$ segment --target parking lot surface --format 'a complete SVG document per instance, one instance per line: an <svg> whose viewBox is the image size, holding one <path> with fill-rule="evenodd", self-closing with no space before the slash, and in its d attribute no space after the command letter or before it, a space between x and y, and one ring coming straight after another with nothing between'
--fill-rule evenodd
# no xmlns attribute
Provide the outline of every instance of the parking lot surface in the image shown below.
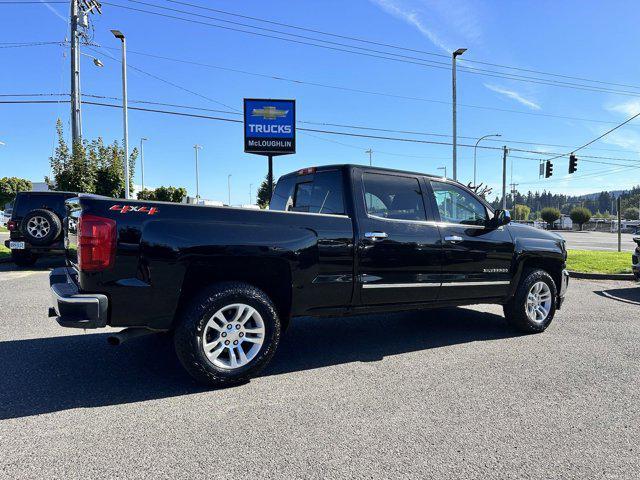
<svg viewBox="0 0 640 480"><path fill-rule="evenodd" d="M488 306L352 318L298 319L285 334L275 359L262 376L241 387L210 391L197 385L182 371L167 339L149 335L115 348L107 345L105 333L63 329L45 316L49 301L46 267L37 271L15 271L8 265L0 265L0 474L4 478L430 478L636 478L640 469L640 291L633 283L572 281L567 302L545 334L520 336L507 329L498 306Z"/></svg>
<svg viewBox="0 0 640 480"><path fill-rule="evenodd" d="M559 234L564 237L567 242L567 249L591 250L608 251L617 251L617 233L606 232L576 231L558 231ZM621 251L633 252L637 246L633 240L635 235L625 233L621 235Z"/></svg>

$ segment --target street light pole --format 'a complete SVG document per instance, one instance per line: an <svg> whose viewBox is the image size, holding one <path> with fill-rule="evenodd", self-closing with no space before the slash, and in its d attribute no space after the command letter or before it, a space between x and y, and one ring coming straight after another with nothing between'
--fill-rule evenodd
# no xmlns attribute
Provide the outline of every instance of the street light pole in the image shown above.
<svg viewBox="0 0 640 480"><path fill-rule="evenodd" d="M124 157L123 161L124 165L125 187L125 199L130 199L129 158L128 131L128 110L127 91L126 46L126 39L122 32L115 30L111 30L112 33L116 38L121 40L122 50L122 73L123 107L123 118L124 140Z"/></svg>
<svg viewBox="0 0 640 480"><path fill-rule="evenodd" d="M371 148L365 151L366 154L369 154L369 163L371 167L372 165L372 155L373 151Z"/></svg>
<svg viewBox="0 0 640 480"><path fill-rule="evenodd" d="M230 207L231 203L231 185L230 180L232 175L230 174L228 174L228 204Z"/></svg>
<svg viewBox="0 0 640 480"><path fill-rule="evenodd" d="M444 170L444 174L443 178L447 179L447 167L445 166L441 167L438 167L437 170Z"/></svg>
<svg viewBox="0 0 640 480"><path fill-rule="evenodd" d="M200 198L199 193L199 168L198 155L198 151L203 148L201 145L196 144L194 145L195 155L196 187L196 203L198 203Z"/></svg>
<svg viewBox="0 0 640 480"><path fill-rule="evenodd" d="M491 134L480 137L475 144L474 149L474 154L473 175L473 186L477 186L476 174L477 170L476 155L477 151L477 147L481 140L482 140L489 137L501 137L501 134Z"/></svg>
<svg viewBox="0 0 640 480"><path fill-rule="evenodd" d="M249 205L253 204L252 203L252 188L253 184L250 184L249 187Z"/></svg>
<svg viewBox="0 0 640 480"><path fill-rule="evenodd" d="M464 53L468 49L464 48L460 48L452 53L452 109L453 131L453 179L457 181L457 120L456 103L457 99L456 84L456 58Z"/></svg>
<svg viewBox="0 0 640 480"><path fill-rule="evenodd" d="M144 141L148 141L148 138L144 137L143 136L140 140L140 148L141 168L141 190L144 190L144 158L143 143Z"/></svg>

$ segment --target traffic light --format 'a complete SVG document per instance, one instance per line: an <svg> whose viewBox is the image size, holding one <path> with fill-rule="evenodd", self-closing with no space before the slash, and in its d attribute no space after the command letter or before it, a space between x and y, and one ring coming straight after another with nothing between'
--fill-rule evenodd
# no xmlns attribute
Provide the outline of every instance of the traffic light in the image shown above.
<svg viewBox="0 0 640 480"><path fill-rule="evenodd" d="M572 174L577 171L577 165L578 161L577 157L573 154L571 154L569 160L569 168L568 173Z"/></svg>
<svg viewBox="0 0 640 480"><path fill-rule="evenodd" d="M545 178L548 178L552 176L553 174L553 164L551 161L547 160L545 163Z"/></svg>

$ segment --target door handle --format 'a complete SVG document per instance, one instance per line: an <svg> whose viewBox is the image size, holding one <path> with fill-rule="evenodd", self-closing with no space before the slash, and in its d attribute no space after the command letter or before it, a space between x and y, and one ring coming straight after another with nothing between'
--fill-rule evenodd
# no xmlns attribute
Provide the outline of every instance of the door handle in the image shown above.
<svg viewBox="0 0 640 480"><path fill-rule="evenodd" d="M444 240L449 243L458 243L463 241L463 238L459 236L455 235L453 236L446 236Z"/></svg>
<svg viewBox="0 0 640 480"><path fill-rule="evenodd" d="M388 237L388 234L384 232L366 232L364 236L368 239L373 240L371 241L376 241L384 239Z"/></svg>

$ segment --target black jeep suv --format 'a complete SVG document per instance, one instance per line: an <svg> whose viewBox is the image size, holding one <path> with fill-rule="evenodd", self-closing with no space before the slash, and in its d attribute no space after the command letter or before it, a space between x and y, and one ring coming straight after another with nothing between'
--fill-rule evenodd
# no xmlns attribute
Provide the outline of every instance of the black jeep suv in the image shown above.
<svg viewBox="0 0 640 480"><path fill-rule="evenodd" d="M65 201L69 198L75 197L78 193L64 192L19 192L16 197L11 218L7 225L10 235L9 240L5 241L5 245L11 250L12 259L16 265L24 267L33 265L39 256L46 254L59 254L64 253L64 240L62 235L62 226L65 215Z"/></svg>

